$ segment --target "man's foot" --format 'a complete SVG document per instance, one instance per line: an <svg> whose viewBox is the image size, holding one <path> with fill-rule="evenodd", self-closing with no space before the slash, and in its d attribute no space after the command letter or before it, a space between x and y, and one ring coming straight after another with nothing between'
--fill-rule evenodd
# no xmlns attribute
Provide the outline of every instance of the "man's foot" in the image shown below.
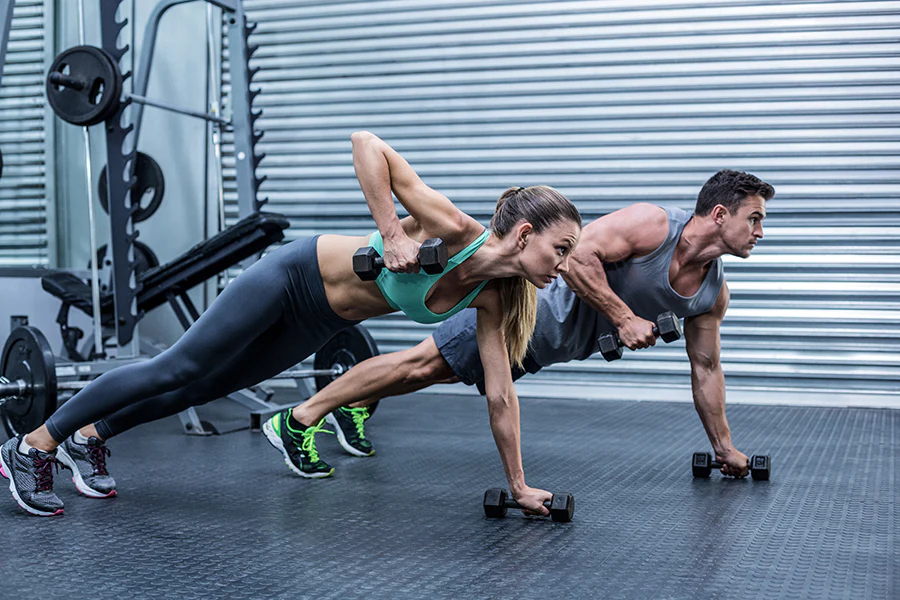
<svg viewBox="0 0 900 600"><path fill-rule="evenodd" d="M340 407L326 416L326 422L334 428L340 445L350 454L362 457L371 456L375 453L371 443L365 436L364 424L370 415L367 407L358 408Z"/></svg>
<svg viewBox="0 0 900 600"><path fill-rule="evenodd" d="M320 459L315 444L315 434L321 431L332 433L324 429L324 419L314 426L298 428L292 428L289 424L291 408L276 414L263 425L262 429L271 445L281 452L288 467L299 476L307 478L321 478L331 476L334 471L332 467Z"/></svg>
<svg viewBox="0 0 900 600"><path fill-rule="evenodd" d="M35 448L30 448L27 455L20 452L19 447L24 435L19 435L9 440L0 447L0 472L10 480L9 489L19 506L31 514L42 516L50 516L63 514L64 506L62 502L53 491L53 468L56 461L54 454L41 451Z"/></svg>
<svg viewBox="0 0 900 600"><path fill-rule="evenodd" d="M108 473L106 465L106 457L110 455L110 451L102 440L93 436L88 439L86 444L80 444L74 440L74 436L70 436L57 448L57 458L62 465L72 471L73 475L72 479L78 490L85 496L91 498L106 498L115 497L117 493L115 481Z"/></svg>

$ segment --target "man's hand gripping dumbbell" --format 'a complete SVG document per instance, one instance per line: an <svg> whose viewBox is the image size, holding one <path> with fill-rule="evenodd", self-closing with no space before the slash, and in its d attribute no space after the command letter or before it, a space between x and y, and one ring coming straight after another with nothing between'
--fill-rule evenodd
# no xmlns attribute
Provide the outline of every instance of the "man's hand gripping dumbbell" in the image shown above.
<svg viewBox="0 0 900 600"><path fill-rule="evenodd" d="M679 320L673 312L669 311L659 314L656 320L656 323L653 327L653 333L654 337L660 338L667 343L678 340L682 337L682 333ZM608 332L601 335L599 339L600 351L603 357L608 361L612 361L622 358L624 345L618 334L612 332Z"/></svg>

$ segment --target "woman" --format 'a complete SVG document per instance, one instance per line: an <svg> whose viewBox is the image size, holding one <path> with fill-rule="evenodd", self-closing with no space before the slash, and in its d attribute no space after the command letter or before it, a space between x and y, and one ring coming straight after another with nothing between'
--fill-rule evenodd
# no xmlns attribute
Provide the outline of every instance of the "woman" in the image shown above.
<svg viewBox="0 0 900 600"><path fill-rule="evenodd" d="M488 396L498 408L492 411L491 424L515 498L534 514L547 514L542 504L551 494L525 486L519 447L518 409L509 366L522 359L535 323L536 287L543 287L567 268L567 260L581 233L581 220L576 208L562 195L547 187L509 189L499 199L490 231L456 208L445 196L427 187L399 154L370 132L358 132L351 135L355 172L379 231L369 237L325 235L288 243L254 264L229 285L174 346L151 360L111 370L76 394L37 430L9 441L0 448L0 465L11 478L10 489L19 505L31 514L46 516L63 513L63 504L51 489L53 455L72 470L78 490L91 497L115 496L115 483L105 470L106 440L130 428L212 400L263 381L307 358L339 331L365 319L401 309L420 321L437 322L470 305L478 309L479 347L486 371L491 373ZM330 468L318 461L313 436L324 424L294 421L286 411L267 423L267 437L281 450L292 469L303 476L330 475ZM441 237L452 259L441 275L418 275L417 250L422 240ZM385 267L376 281L362 281L352 270L351 257L359 247L371 243L383 250ZM411 215L401 220L393 207L392 191Z"/></svg>

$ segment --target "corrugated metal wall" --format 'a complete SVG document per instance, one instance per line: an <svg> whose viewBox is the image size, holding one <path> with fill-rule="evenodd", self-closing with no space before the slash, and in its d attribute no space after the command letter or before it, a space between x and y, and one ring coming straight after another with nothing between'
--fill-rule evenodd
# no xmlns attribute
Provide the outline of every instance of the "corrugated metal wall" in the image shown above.
<svg viewBox="0 0 900 600"><path fill-rule="evenodd" d="M290 217L293 237L322 232L358 234L374 228L353 173L349 137L355 129L369 129L384 138L408 159L426 181L486 224L500 191L511 185L553 184L577 203L587 221L639 200L691 208L702 183L720 167L750 170L776 186L778 194L770 206L765 238L749 260L725 259L733 299L723 330L723 355L729 386L807 390L834 389L896 392L900 366L900 141L900 13L896 2L835 2L626 0L533 2L392 0L355 2L301 2L297 0L244 0L249 18L260 23L250 42L262 45L251 64L263 68L255 80L264 90L255 105L263 109L263 195L272 199L269 208ZM531 381L589 386L637 383L687 385L689 368L681 343L633 354L611 365L598 357L549 369ZM432 327L413 324L400 315L367 322L384 352L406 347L426 337Z"/></svg>
<svg viewBox="0 0 900 600"><path fill-rule="evenodd" d="M45 148L46 133L43 100L43 83L45 72L45 0L15 0L14 14L11 26L0 92L0 149L3 155L3 172L0 181L0 267L50 263L50 252L48 248L48 202L46 189Z"/></svg>

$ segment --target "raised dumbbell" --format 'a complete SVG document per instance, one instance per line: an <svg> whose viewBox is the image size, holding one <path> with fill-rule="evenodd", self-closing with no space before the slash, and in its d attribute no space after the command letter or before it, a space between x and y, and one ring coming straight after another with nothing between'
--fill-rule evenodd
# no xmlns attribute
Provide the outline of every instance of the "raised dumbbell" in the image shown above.
<svg viewBox="0 0 900 600"><path fill-rule="evenodd" d="M653 335L667 343L675 341L682 337L682 333L680 323L676 315L672 311L667 311L657 316L656 323L653 328ZM603 357L608 361L612 361L623 358L623 344L617 333L612 332L608 332L601 335L599 339L600 351Z"/></svg>
<svg viewBox="0 0 900 600"><path fill-rule="evenodd" d="M519 509L523 507L510 497L505 489L493 488L485 492L483 503L484 511L487 518L504 518L509 508ZM574 514L574 498L572 494L561 493L553 495L551 500L543 503L549 510L552 521L559 522L570 522Z"/></svg>
<svg viewBox="0 0 900 600"><path fill-rule="evenodd" d="M447 249L440 238L432 238L426 240L419 246L418 261L422 269L429 274L437 274L442 272L448 263L448 254ZM353 269L359 278L365 281L375 280L384 267L384 260L373 247L367 246L357 250L352 259Z"/></svg>
<svg viewBox="0 0 900 600"><path fill-rule="evenodd" d="M705 478L709 477L713 469L720 469L723 465L713 460L711 453L698 452L693 454L692 463L692 473L695 478ZM769 480L771 471L771 463L769 455L755 455L751 457L749 467L752 479L765 481Z"/></svg>

